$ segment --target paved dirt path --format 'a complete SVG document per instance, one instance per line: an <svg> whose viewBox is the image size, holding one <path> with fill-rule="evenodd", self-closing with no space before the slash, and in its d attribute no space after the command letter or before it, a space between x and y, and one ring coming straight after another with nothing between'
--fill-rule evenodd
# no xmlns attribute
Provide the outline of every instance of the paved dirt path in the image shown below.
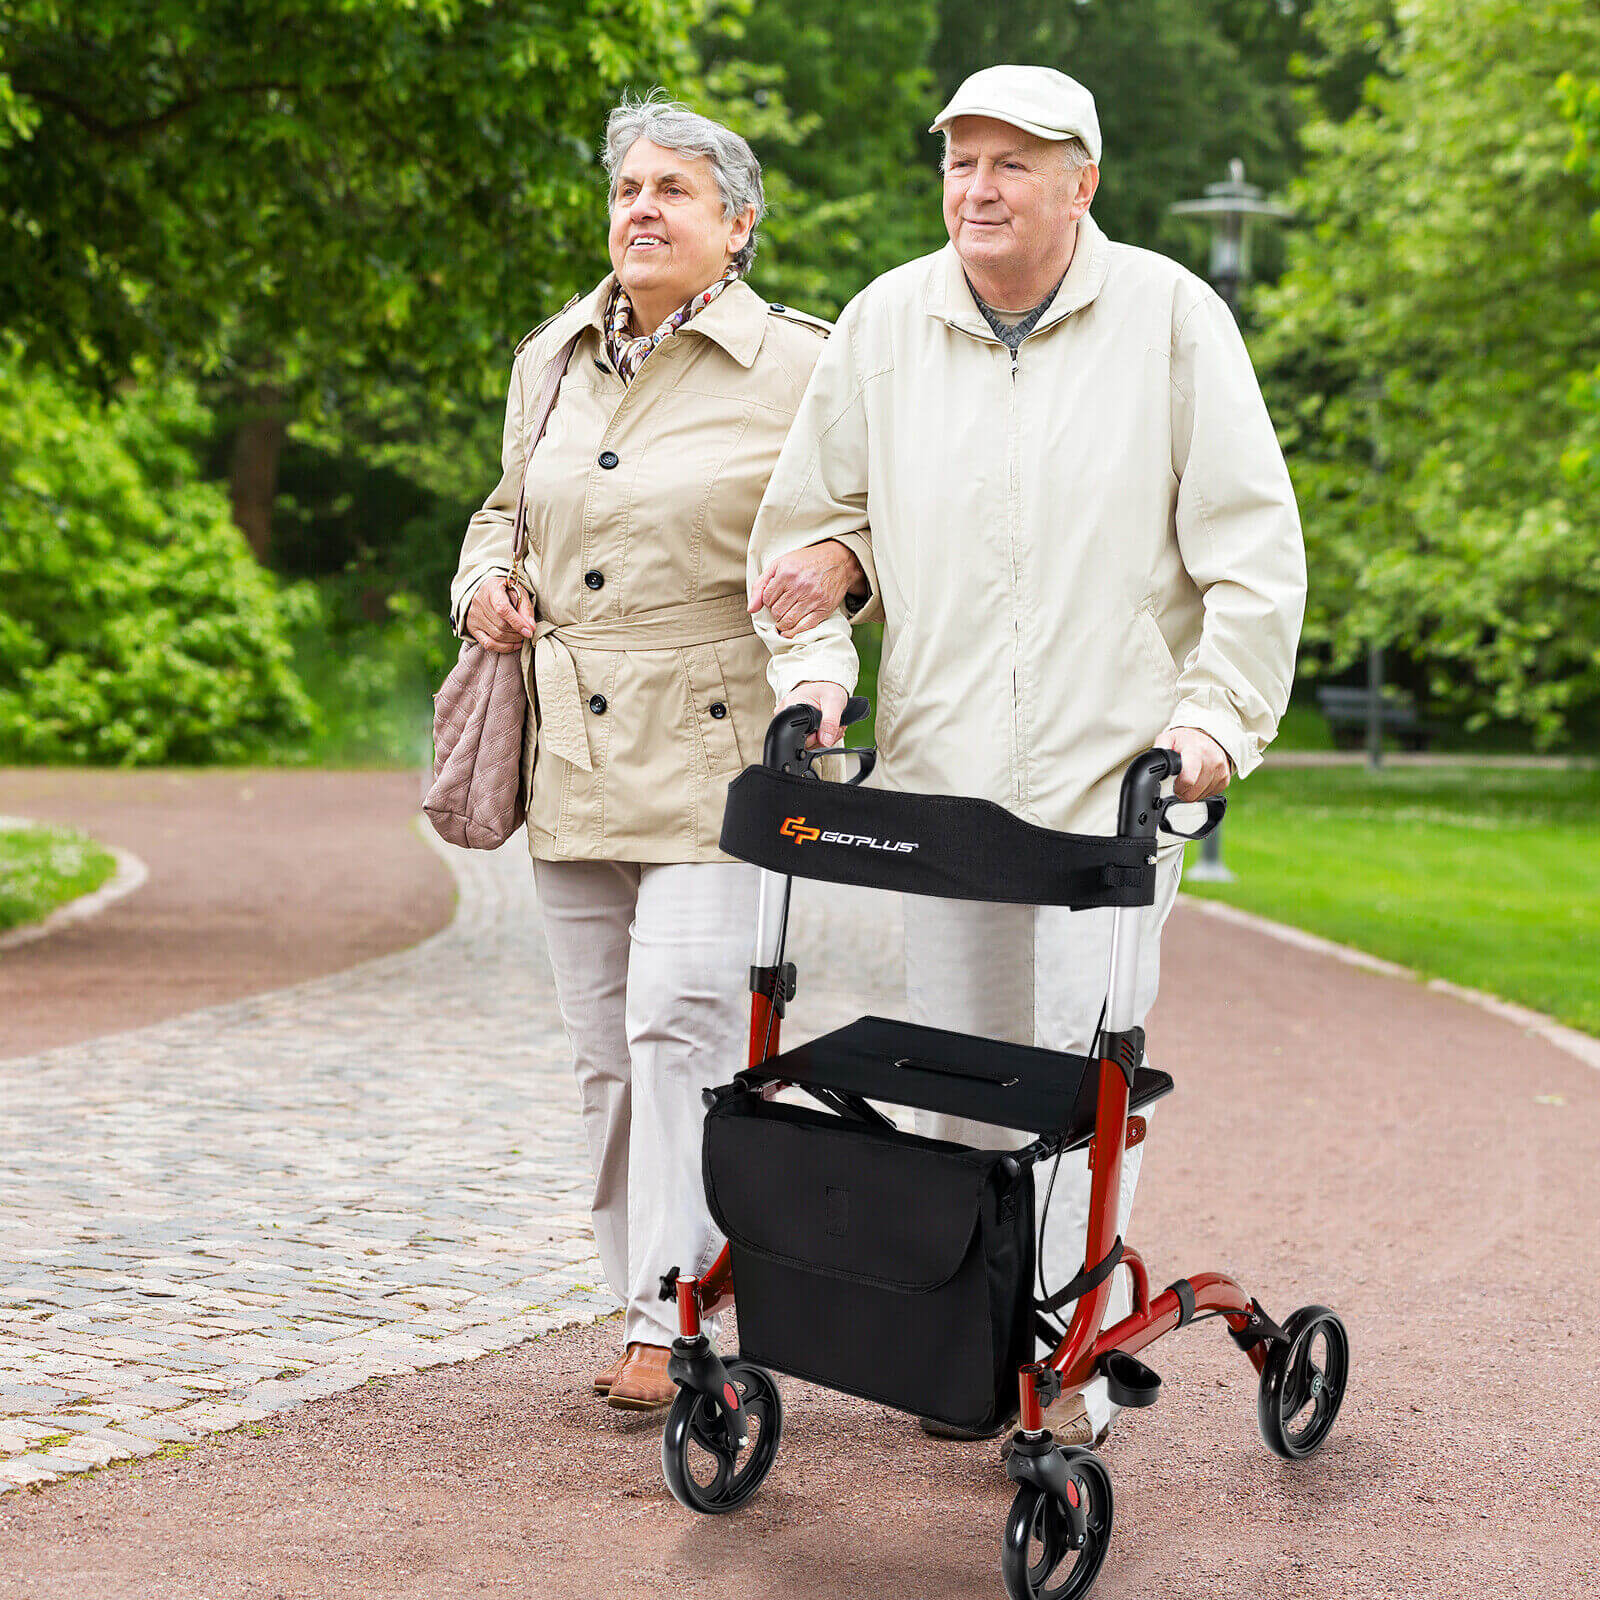
<svg viewBox="0 0 1600 1600"><path fill-rule="evenodd" d="M140 890L94 919L0 954L0 1059L138 1027L203 1006L283 987L413 945L448 922L455 895L450 874L414 831L420 782L416 773L260 770L137 772L0 768L0 813L70 826L137 855L151 871Z"/></svg>
<svg viewBox="0 0 1600 1600"><path fill-rule="evenodd" d="M1340 1309L1354 1340L1354 1386L1333 1437L1317 1459L1291 1467L1268 1455L1255 1435L1253 1371L1213 1324L1184 1331L1145 1352L1167 1383L1157 1408L1124 1417L1106 1452L1117 1491L1117 1532L1096 1596L1293 1600L1505 1596L1568 1600L1600 1592L1600 1489L1592 1466L1600 1414L1600 1334L1592 1308L1600 1209L1600 1074L1507 1023L1443 996L1180 910L1170 927L1151 1052L1179 1083L1155 1115L1133 1231L1157 1282L1208 1266L1233 1270L1278 1317L1313 1299ZM784 1380L788 1414L780 1459L759 1498L742 1514L707 1522L679 1509L661 1483L656 1425L622 1420L583 1392L618 1332L612 1322L560 1332L468 1364L387 1379L200 1443L183 1459L152 1459L0 1498L0 1597L345 1597L649 1597L691 1585L721 1599L999 1596L998 1537L1010 1496L993 1445L932 1444L904 1417ZM843 901L827 925L837 944L815 975L823 918L808 912L797 928L807 1032L873 1002L847 993L850 972L885 972L893 925Z"/></svg>

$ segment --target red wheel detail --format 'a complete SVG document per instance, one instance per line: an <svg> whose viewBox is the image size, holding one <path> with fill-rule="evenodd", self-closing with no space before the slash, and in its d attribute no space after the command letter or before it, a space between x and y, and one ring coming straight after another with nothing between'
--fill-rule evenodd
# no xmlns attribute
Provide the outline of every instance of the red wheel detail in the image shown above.
<svg viewBox="0 0 1600 1600"><path fill-rule="evenodd" d="M739 1396L733 1385L729 1382L724 1389L724 1398L731 1409L737 1409L740 1403Z"/></svg>
<svg viewBox="0 0 1600 1600"><path fill-rule="evenodd" d="M1068 1501L1073 1508L1077 1508L1080 1503L1080 1494L1076 1480L1069 1478L1066 1491Z"/></svg>

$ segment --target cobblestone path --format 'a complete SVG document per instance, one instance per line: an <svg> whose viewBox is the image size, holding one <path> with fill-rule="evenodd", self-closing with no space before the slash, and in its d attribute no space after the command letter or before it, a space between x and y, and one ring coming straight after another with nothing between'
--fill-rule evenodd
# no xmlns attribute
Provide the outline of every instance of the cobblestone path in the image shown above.
<svg viewBox="0 0 1600 1600"><path fill-rule="evenodd" d="M456 922L423 945L334 976L124 1034L5 1063L0 1069L0 1490L138 1454L390 1374L462 1359L613 1309L589 1238L576 1093L547 971L525 846L516 840L497 858L447 850L461 892Z"/></svg>
<svg viewBox="0 0 1600 1600"><path fill-rule="evenodd" d="M549 977L525 846L518 838L494 856L442 848L459 880L460 904L452 926L418 947L314 982L0 1065L0 1491L190 1440L386 1375L457 1361L614 1310L589 1234L583 1145L570 1064ZM795 948L829 948L790 1020L808 1033L857 1015L861 989L898 981L897 915L890 897L832 892L826 904L801 884L792 924Z"/></svg>

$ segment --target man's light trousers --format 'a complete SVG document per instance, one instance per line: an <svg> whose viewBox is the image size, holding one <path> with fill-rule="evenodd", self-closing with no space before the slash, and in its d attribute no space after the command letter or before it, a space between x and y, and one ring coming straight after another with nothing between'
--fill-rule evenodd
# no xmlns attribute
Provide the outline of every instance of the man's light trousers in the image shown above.
<svg viewBox="0 0 1600 1600"><path fill-rule="evenodd" d="M1107 993L1112 910L1087 911L908 897L904 898L907 1001L910 1019L917 1023L1086 1055ZM1085 1149L1062 1156L1039 1249L1047 1288L1054 1292L1083 1268L1091 1181ZM1181 853L1173 852L1157 867L1156 904L1141 911L1135 1022L1141 1026L1158 993L1160 934L1176 897L1182 868ZM919 1111L915 1130L928 1136L983 1148L1019 1147L1033 1134ZM1124 1153L1117 1230L1126 1238L1144 1147ZM1104 1379L1093 1382L1083 1396L1095 1431L1109 1424L1118 1409L1106 1397ZM1116 1272L1105 1324L1119 1320L1132 1309L1128 1273ZM1037 1213L1042 1217L1053 1162L1035 1167Z"/></svg>
<svg viewBox="0 0 1600 1600"><path fill-rule="evenodd" d="M703 1088L729 1079L746 1064L749 1011L748 975L759 883L757 869L740 863L654 864L535 860L534 869L559 1004L574 1057L594 1184L591 1219L607 1282L626 1306L625 1341L669 1345L677 1333L676 1303L659 1300L659 1279L671 1268L702 1276L722 1246L706 1207L701 1170Z"/></svg>

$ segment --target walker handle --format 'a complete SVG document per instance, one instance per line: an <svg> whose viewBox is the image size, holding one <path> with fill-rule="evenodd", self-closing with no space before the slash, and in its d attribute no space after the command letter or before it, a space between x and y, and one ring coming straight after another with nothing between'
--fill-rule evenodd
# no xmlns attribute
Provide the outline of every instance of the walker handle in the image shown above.
<svg viewBox="0 0 1600 1600"><path fill-rule="evenodd" d="M1117 833L1124 838L1154 838L1162 811L1160 788L1163 781L1180 774L1183 760L1176 751L1165 749L1150 749L1134 759L1127 768L1121 786Z"/></svg>
<svg viewBox="0 0 1600 1600"><path fill-rule="evenodd" d="M807 769L803 757L808 739L820 730L822 719L819 709L808 703L800 703L778 712L769 725L765 738L763 760L766 767L797 776L804 775ZM867 716L871 709L871 702L864 696L852 696L847 702L841 717L841 726L847 727Z"/></svg>

